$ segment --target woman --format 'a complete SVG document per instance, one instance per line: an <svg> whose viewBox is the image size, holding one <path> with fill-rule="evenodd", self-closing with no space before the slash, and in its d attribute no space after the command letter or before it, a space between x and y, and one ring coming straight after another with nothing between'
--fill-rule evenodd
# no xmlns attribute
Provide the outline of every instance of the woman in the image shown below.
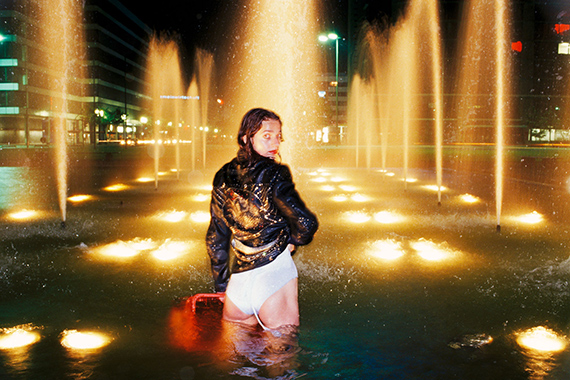
<svg viewBox="0 0 570 380"><path fill-rule="evenodd" d="M208 253L210 257L216 292L225 292L223 319L253 325L259 323L264 329L290 325L299 326L297 270L291 256L296 246L310 243L318 227L317 217L305 206L295 188L289 168L275 161L279 154L279 147L282 140L281 128L282 124L279 116L268 110L257 108L247 112L242 121L237 140L239 147L237 157L222 167L214 177L211 205L211 220L206 239ZM230 245L235 254L230 277L229 263Z"/></svg>

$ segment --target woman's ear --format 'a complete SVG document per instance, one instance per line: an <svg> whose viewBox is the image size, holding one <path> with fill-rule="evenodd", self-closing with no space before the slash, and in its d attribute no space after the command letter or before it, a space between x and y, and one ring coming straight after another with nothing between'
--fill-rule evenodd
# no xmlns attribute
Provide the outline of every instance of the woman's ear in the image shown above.
<svg viewBox="0 0 570 380"><path fill-rule="evenodd" d="M247 135L243 135L245 136L242 136L242 142L243 140L244 145L247 145Z"/></svg>

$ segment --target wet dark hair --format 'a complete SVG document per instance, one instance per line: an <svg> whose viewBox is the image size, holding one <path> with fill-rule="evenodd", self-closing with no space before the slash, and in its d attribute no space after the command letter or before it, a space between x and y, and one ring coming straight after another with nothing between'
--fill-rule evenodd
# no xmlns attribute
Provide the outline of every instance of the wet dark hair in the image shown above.
<svg viewBox="0 0 570 380"><path fill-rule="evenodd" d="M253 136L261 129L263 121L274 120L278 121L282 126L282 121L278 115L272 111L260 108L255 108L248 111L244 116L241 122L240 128L238 132L237 140L239 145L238 158L242 161L253 161L261 156L254 150L252 140ZM245 136L245 143L243 137Z"/></svg>

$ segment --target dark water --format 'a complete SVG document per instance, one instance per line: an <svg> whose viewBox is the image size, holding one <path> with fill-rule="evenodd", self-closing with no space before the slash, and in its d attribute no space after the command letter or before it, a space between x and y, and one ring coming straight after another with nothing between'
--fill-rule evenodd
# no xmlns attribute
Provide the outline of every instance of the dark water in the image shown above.
<svg viewBox="0 0 570 380"><path fill-rule="evenodd" d="M51 177L39 168L0 168L3 187L0 197L0 309L0 329L23 325L32 326L42 337L36 344L16 350L0 350L0 379L213 379L268 378L291 379L566 379L570 374L570 351L541 355L518 346L515 334L531 327L544 326L566 336L570 320L570 254L565 191L520 182L507 185L501 234L495 231L494 201L488 197L486 182L472 192L483 200L473 205L461 202L453 185L443 193L442 206L438 206L436 194L422 186L430 183L433 172L414 172L419 180L404 187L402 181L374 170L329 169L319 172L305 168L294 174L297 185L306 202L318 215L322 226L312 245L300 248L294 259L299 269L301 321L299 330L273 334L222 323L215 309L205 309L196 317L184 305L184 297L213 290L203 241L208 222L196 219L208 211L208 185L214 172L182 173L178 181L172 172L161 176L160 184L137 182L134 171L125 170L111 176L101 173L83 173L70 182L70 194L87 193L94 197L82 203L69 204L66 227L61 228ZM113 340L99 350L70 350L59 343L63 330L100 331ZM131 257L106 257L98 253L99 247L122 243L128 247L145 241L150 246ZM400 244L404 256L390 261L373 256L372 247L378 240ZM417 242L427 242L451 254L445 261L423 260L414 247ZM509 218L537 210L546 220L538 225L526 225ZM10 213L24 208L43 211L36 219L23 221L10 220ZM407 218L399 223L383 224L373 218L379 211L391 211ZM182 245L181 257L163 262L152 255L160 246L171 252ZM117 180L131 187L111 193L102 189ZM359 224L349 221L350 212L360 212L370 219ZM179 222L166 221L160 217L178 211ZM492 336L492 343L480 344L473 336ZM345 195L345 202L331 199L335 195Z"/></svg>

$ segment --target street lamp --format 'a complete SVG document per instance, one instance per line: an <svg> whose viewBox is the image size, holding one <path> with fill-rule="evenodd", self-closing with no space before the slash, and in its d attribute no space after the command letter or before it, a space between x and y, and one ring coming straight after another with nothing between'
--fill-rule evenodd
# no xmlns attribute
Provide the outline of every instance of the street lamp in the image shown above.
<svg viewBox="0 0 570 380"><path fill-rule="evenodd" d="M338 130L339 123L339 113L338 98L339 76L339 71L338 67L339 59L338 42L340 38L336 33L330 33L327 35L319 35L318 40L324 43L330 40L335 40L335 71L336 89L335 94L336 92L336 126Z"/></svg>

